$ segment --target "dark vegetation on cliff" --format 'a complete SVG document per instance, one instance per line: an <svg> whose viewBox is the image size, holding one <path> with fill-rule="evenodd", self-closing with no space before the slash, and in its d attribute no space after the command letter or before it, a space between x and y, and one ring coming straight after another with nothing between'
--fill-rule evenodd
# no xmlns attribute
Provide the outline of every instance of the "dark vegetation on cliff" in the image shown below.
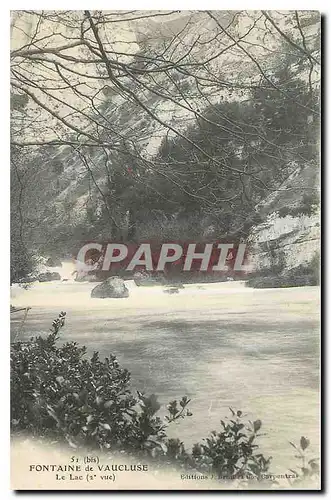
<svg viewBox="0 0 331 500"><path fill-rule="evenodd" d="M314 77L319 40L318 34L308 36L304 31L320 21L315 12L299 19L294 13L288 17L297 29L291 35L292 44L284 35L278 35L277 50L267 57L265 52L252 63L254 70L250 80L239 73L229 84L221 83L231 75L215 75L210 86L210 100L203 92L206 78L203 66L189 60L195 70L195 81L190 75L192 70L173 62L170 70L158 68L159 80L147 72L159 67L163 48L161 41L142 40L138 51L128 66L125 77L109 74L105 60L101 76L114 85L103 91L105 97L86 112L93 127L98 118L98 142L87 145L69 128L64 139L48 141L41 145L21 147L15 140L15 126L13 130L11 197L12 201L12 281L22 279L33 268L33 257L39 253L63 258L75 255L80 246L89 240L138 241L149 239L157 242L180 239L226 238L238 241L247 237L251 228L262 220L265 215L256 205L260 204L298 168L318 169L319 89ZM143 149L153 136L154 124L160 125L160 118L153 114L157 107L172 101L187 113L187 124L178 129L179 118L173 118L161 133L162 139L153 156L146 156ZM12 109L24 116L31 102L31 89L18 83L12 95ZM301 195L307 215L312 212L318 199L315 185L304 186ZM231 26L232 32L224 31L213 14L209 14L218 30L230 37L235 36L236 22ZM116 147L108 148L103 145L115 133ZM129 98L120 105L116 101L122 93ZM94 18L84 13L92 28ZM141 142L141 136L147 136L145 144Z"/></svg>
<svg viewBox="0 0 331 500"><path fill-rule="evenodd" d="M256 288L276 288L306 286L318 286L320 283L320 259L318 254L316 254L311 261L305 265L300 265L286 271L284 271L286 264L281 262L271 267L260 272L254 273L246 282L246 286Z"/></svg>

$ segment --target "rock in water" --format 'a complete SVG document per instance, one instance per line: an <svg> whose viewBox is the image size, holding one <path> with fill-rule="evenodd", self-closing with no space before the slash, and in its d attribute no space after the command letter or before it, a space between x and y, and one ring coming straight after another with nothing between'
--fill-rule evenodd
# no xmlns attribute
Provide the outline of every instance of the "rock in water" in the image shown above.
<svg viewBox="0 0 331 500"><path fill-rule="evenodd" d="M146 272L136 272L133 277L135 282L136 286L156 286L164 284L164 278L159 276L154 276Z"/></svg>
<svg viewBox="0 0 331 500"><path fill-rule="evenodd" d="M168 288L162 291L165 293L172 294L174 294L179 293L179 289L176 287L170 287L172 288Z"/></svg>
<svg viewBox="0 0 331 500"><path fill-rule="evenodd" d="M124 280L119 277L115 276L116 277L111 277L96 286L91 292L91 298L125 298L129 297L129 290L125 285Z"/></svg>
<svg viewBox="0 0 331 500"><path fill-rule="evenodd" d="M77 282L102 282L102 279L100 279L94 274L83 274L79 275L76 275L75 280Z"/></svg>
<svg viewBox="0 0 331 500"><path fill-rule="evenodd" d="M47 272L39 274L38 279L39 282L45 282L57 280L61 280L61 277L59 273L57 272Z"/></svg>

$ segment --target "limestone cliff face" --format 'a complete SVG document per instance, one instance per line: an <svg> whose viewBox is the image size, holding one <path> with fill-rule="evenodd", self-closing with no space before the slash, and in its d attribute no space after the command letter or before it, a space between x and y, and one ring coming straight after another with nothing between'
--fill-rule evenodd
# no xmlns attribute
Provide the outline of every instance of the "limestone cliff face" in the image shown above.
<svg viewBox="0 0 331 500"><path fill-rule="evenodd" d="M122 80L153 113L159 121L155 120L137 104L123 95L107 80L93 80L92 87L87 77L71 76L73 84L80 84L90 97L99 89L95 103L111 129L104 141L126 141L133 144L143 158L152 162L164 138L175 136L162 122L181 132L197 120L192 110L202 110L207 106L229 97L226 90L212 85L205 96L196 87L194 75L178 74L170 71L174 80L172 87L168 77L156 72L153 85L149 80L144 81L144 87L130 80ZM139 64L139 56L154 56L159 53L180 33L180 43L175 43L173 59L196 64L211 60L206 66L206 78L217 78L235 82L240 72L240 78L250 78L257 72L249 58L243 66L241 50L234 47L219 57L214 56L222 52L228 42L225 34L215 37L216 29L215 21L202 12L181 12L172 16L153 21L113 23L110 31L101 32L103 39L111 39L111 49L121 54L119 61ZM51 181L44 187L45 197L55 207L58 219L79 224L87 206L103 206L99 193L77 152L71 146L57 146L46 151L42 159L42 168L54 173ZM63 128L52 116L40 110L30 98L27 109L31 124L24 128L25 139L51 140L66 137ZM13 52L27 45L35 34L39 19L26 12L13 12L11 26L11 43ZM46 38L39 45L49 48L64 44L64 40L79 36L75 28L58 23L51 17L42 21L39 27L39 38ZM231 26L230 32L235 36L249 32L252 23L259 15L252 12L249 20L244 12L220 11L214 14L223 27ZM111 169L116 166L116 159L106 158L103 150L97 148L89 152L89 160L93 169L94 178L102 190L107 182L105 161ZM57 89L55 83L52 94L68 105L86 110L88 105L60 81ZM79 127L94 127L65 105L57 102L57 114L65 116L69 114L73 123ZM36 71L40 77L45 78L46 86L48 77L57 78L46 66L41 68L31 60L24 63L29 71ZM94 65L77 64L74 69L79 73L95 73ZM76 58L87 57L80 48L74 47L65 51L66 55ZM34 88L35 95L48 106L53 102L44 93ZM258 30L252 32L248 39L256 42L260 35ZM239 100L243 98L242 93L234 91L230 99ZM78 11L72 14L72 25L76 26L75 17L83 15ZM44 206L40 203L37 210L42 210ZM117 215L121 218L125 217L125 212ZM198 33L199 37L198 43L194 43ZM126 166L130 167L130 157Z"/></svg>
<svg viewBox="0 0 331 500"><path fill-rule="evenodd" d="M294 217L290 216L280 217L275 212L269 215L265 222L253 228L251 232L249 242L252 246L251 255L251 264L252 270L267 268L271 267L274 260L283 259L286 266L285 269L291 269L300 265L305 265L310 263L312 259L319 250L320 246L320 220L319 215Z"/></svg>
<svg viewBox="0 0 331 500"><path fill-rule="evenodd" d="M320 250L320 212L318 204L317 173L316 166L308 165L303 169L299 169L281 186L279 191L271 195L259 208L265 219L262 223L252 228L248 240L250 248L250 267L252 271L268 269L278 265L283 268L283 272L301 265L305 266L311 262L314 257ZM314 193L314 204L309 214L300 213L304 208L303 203L308 192L310 195L309 199L311 204L311 194ZM289 211L288 215L281 215L285 211Z"/></svg>
<svg viewBox="0 0 331 500"><path fill-rule="evenodd" d="M224 46L229 43L225 34L219 33L216 37L216 21L226 28L231 24L230 31L234 37L244 36L254 56L260 54L262 43L268 48L266 55L270 58L270 49L275 47L275 41L271 34L265 32L263 21L258 12L219 11L213 13L216 19L212 19L202 12L178 13L168 20L156 21L151 20L138 23L120 23L118 31L114 22L111 33L101 33L110 37L115 49L122 53L118 60L138 64L140 56L158 53L175 37L180 33L180 43L176 44L174 59L206 64L206 86L211 77L212 82L205 98L196 88L194 74L171 74L174 81L172 87L162 74L155 74L154 85L148 80L143 80L144 88L131 81L122 80L160 120L155 120L138 105L124 97L106 80L101 80L97 106L119 136L134 143L141 156L152 163L161 143L165 136L172 138L173 134L162 122L182 132L196 120L194 110L202 111L207 105L220 102L223 98L236 100L245 99L242 92L234 90L232 96L221 87L222 80L252 84L260 78L255 65L250 58L243 59L243 52L235 46L224 53ZM279 210L290 205L294 209L301 203L306 190L316 189L316 168L300 166L283 186L284 192L273 193L259 208L264 222L252 228L248 241L252 246L251 268L268 267L273 259L285 258L287 267L293 267L311 259L319 245L319 215L279 216ZM57 216L51 220L77 225L82 221L89 204L94 207L96 214L102 201L81 158L70 145L50 149L41 167L55 173L47 185L43 184L44 199L37 205L36 211L54 208ZM15 51L26 44L35 32L36 19L25 13L18 15L14 13L12 19L12 47ZM94 177L102 191L107 181L105 163L115 167L116 158L106 158L103 151L96 149L89 152ZM40 27L49 47L63 42L63 38L76 36L75 29L59 33L64 26L45 21ZM48 114L45 120L47 127L37 129L39 121L35 120L26 134L40 138L52 138L54 120ZM72 106L82 107L87 106L65 88L53 93ZM67 114L73 111L60 104L57 112ZM70 56L77 56L77 47L65 52ZM279 12L278 25L284 29L289 28L282 25L283 16ZM126 218L124 207L120 207L118 217ZM96 89L86 85L87 91L95 93ZM75 68L82 74L86 66ZM31 119L35 116L30 101ZM113 132L105 140L113 140ZM61 135L62 130L57 130L56 138ZM42 92L37 97L42 99ZM197 33L201 36L196 40Z"/></svg>

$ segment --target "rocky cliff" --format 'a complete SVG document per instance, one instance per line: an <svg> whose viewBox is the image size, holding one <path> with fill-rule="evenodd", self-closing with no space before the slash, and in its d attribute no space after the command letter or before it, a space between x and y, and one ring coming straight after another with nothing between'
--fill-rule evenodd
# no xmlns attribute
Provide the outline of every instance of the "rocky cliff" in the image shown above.
<svg viewBox="0 0 331 500"><path fill-rule="evenodd" d="M84 146L85 161L79 147L68 144L68 135L64 135L63 122L59 128L56 119L30 99L27 107L30 120L24 137L27 141L35 137L64 143L44 146L34 150L27 161L34 175L29 177L26 192L30 207L27 217L31 241L39 243L44 238L44 248L51 239L55 245L69 237L75 229L83 240L86 236L82 228L88 219L91 228L101 216L105 203L103 194L109 189L109 185L120 176L123 189L114 193L111 203L112 215L123 228L129 231L130 221L129 207L133 189L130 179L133 169L137 185L146 183L146 172L155 177L155 160L165 142L173 140L197 124L205 108L224 102L247 103L249 91L261 82L261 66L256 60L266 61L262 71L271 61L276 69L281 65L285 56L277 31L266 27L266 21L260 11L221 11L208 14L201 12L180 12L158 17L120 23L113 22L114 30L107 32L101 25L100 32L109 41L109 53L116 53L118 64L128 64L136 71L133 78L130 74L120 76L129 93L124 94L108 80L103 68L97 67L101 78L97 89L90 85L91 65L81 63L74 67L79 74L86 70L85 77L75 75L69 86L53 85L52 94L58 101L56 113L69 116L75 126L81 127L89 133L97 133L100 140L111 144L116 154L111 154L103 147ZM317 167L313 162L309 163L298 160L293 164L285 158L284 162L288 175L286 180L267 197L261 195L262 201L254 208L263 222L251 225L248 239L252 250L251 269L266 268L278 260L286 261L285 268L309 261L318 249L319 217L316 203ZM43 49L58 46L67 37L76 37L74 20L64 28L57 15L56 23L51 14L38 25L38 17L25 13L12 16L12 45L14 52L23 50L38 26L47 41L41 43ZM170 225L170 233L178 213L175 208L170 220L160 214L154 204L153 208L146 207L147 215L143 223L136 223L143 237L148 237L148 216L155 211L153 225ZM293 33L295 17L274 11L273 16L284 33ZM306 43L316 34L316 25L302 12ZM309 75L310 85L318 79L318 73L304 66L296 72L296 77L305 81ZM46 82L42 90L34 91L40 100L47 91L47 82L52 70L44 63L44 68L37 76ZM177 67L170 66L168 71L158 72L156 59L162 52L163 61L176 60ZM64 52L69 60L83 57L78 48L74 47ZM207 233L216 232L215 225L209 221L210 209L204 219ZM230 158L231 167L242 160L242 151L238 147L237 158ZM85 101L75 90L75 85L82 85L86 91ZM137 156L144 167L144 177L135 165ZM98 96L92 108L89 104L92 91ZM47 96L43 102L47 108L54 97ZM167 171L163 170L161 180L167 183ZM144 74L147 68L152 68L153 73ZM41 233L39 223L41 218L44 224ZM26 64L38 65L37 60L31 61ZM197 187L194 196L199 197L200 191ZM62 236L65 227L71 230ZM145 205L142 198L139 210ZM75 106L80 112L71 112ZM23 88L20 80L17 89ZM131 93L139 99L130 98Z"/></svg>
<svg viewBox="0 0 331 500"><path fill-rule="evenodd" d="M257 207L264 219L262 223L252 227L248 240L250 248L250 265L251 271L265 271L273 268L280 269L272 274L285 273L299 266L307 267L320 251L320 227L319 180L317 165L308 165L302 169L298 168L284 184L280 186L278 191L271 194L263 204Z"/></svg>

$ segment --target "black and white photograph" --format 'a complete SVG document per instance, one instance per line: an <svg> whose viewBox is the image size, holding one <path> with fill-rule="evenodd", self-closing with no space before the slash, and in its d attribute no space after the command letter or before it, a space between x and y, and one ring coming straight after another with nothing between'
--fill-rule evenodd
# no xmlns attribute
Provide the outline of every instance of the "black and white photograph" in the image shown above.
<svg viewBox="0 0 331 500"><path fill-rule="evenodd" d="M10 16L10 104L10 486L12 490L243 491L270 491L321 490L321 335L320 327L321 177L321 12L314 10L139 10L123 6L122 10L12 10Z"/></svg>

